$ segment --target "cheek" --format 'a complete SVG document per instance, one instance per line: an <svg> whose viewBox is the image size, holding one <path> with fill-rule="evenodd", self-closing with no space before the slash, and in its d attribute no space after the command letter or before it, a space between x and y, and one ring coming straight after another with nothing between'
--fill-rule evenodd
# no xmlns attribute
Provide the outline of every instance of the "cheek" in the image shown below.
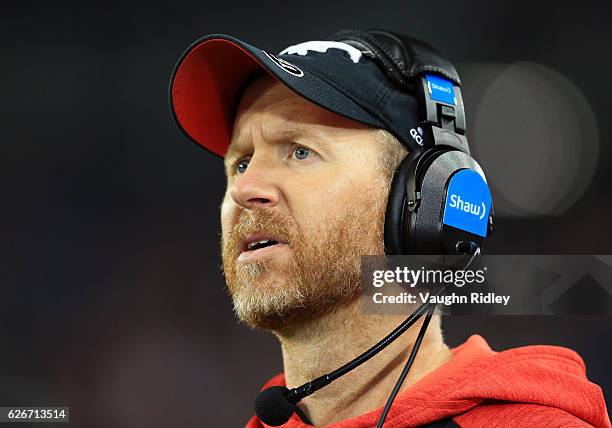
<svg viewBox="0 0 612 428"><path fill-rule="evenodd" d="M376 176L370 171L363 168L361 171L355 168L347 168L340 174L336 174L327 181L328 185L322 188L321 192L332 206L353 205L357 201L363 201L375 197L374 193L377 193L380 177Z"/></svg>
<svg viewBox="0 0 612 428"><path fill-rule="evenodd" d="M236 207L227 193L226 193L221 206L221 210L220 214L222 235L224 236L228 233L231 228L232 220Z"/></svg>
<svg viewBox="0 0 612 428"><path fill-rule="evenodd" d="M355 205L378 196L374 194L375 180L366 178L365 174L349 171L339 174L335 171L307 182L302 182L303 191L294 193L297 197L291 198L292 214L298 224L303 225L308 229L321 226L325 219L331 220L346 216L348 211L354 211Z"/></svg>

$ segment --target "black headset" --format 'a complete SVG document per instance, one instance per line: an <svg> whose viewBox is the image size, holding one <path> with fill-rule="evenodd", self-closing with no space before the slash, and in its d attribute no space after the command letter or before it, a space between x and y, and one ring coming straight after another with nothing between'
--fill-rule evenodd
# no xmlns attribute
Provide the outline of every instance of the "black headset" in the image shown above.
<svg viewBox="0 0 612 428"><path fill-rule="evenodd" d="M344 30L332 35L329 39L349 44L376 61L392 82L419 98L419 127L410 131L414 142L401 141L411 149L394 172L386 209L384 231L385 252L390 255L405 254L468 254L468 262L459 266L466 270L480 253L484 239L492 233L493 211L491 196L483 170L471 156L465 134L465 116L460 88L460 79L453 65L430 46L412 38L382 30L359 31ZM333 371L293 389L280 386L269 387L260 393L254 403L257 416L268 425L281 426L296 412L304 421L308 421L297 405L300 400L322 388L370 359L401 335L421 317L425 317L407 362L378 420L377 427L382 427L392 404L413 363L435 308L434 304L424 303L393 331L375 345L344 365Z"/></svg>
<svg viewBox="0 0 612 428"><path fill-rule="evenodd" d="M466 128L465 115L460 87L461 82L455 67L432 47L423 42L398 34L382 30L357 31L353 30L343 30L330 36L330 40L343 42L351 45L376 62L394 84L418 98L419 104L419 131L413 131L414 142L401 142L409 146L410 152L399 165L394 173L387 204L384 229L385 250L387 254L455 254L465 252L467 246L477 245L481 249L484 239L492 233L493 213L491 197L482 168L471 156L465 132ZM468 219L462 219L452 215L451 208L456 208L459 202L450 200L453 194L449 189L470 187L476 201L463 200L459 215ZM478 220L470 211L475 211L478 202Z"/></svg>

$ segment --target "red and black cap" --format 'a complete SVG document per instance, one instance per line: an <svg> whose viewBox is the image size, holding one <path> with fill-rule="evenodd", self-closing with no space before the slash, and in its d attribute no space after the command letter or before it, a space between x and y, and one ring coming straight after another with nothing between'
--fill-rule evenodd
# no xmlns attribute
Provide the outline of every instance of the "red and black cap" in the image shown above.
<svg viewBox="0 0 612 428"><path fill-rule="evenodd" d="M414 137L415 131L418 127L418 102L415 96L402 90L387 77L377 64L356 48L343 42L331 41L309 41L292 46L274 55L227 35L213 34L196 41L181 56L172 74L169 90L170 107L175 120L181 130L191 139L216 155L224 156L230 141L235 113L244 87L256 73L266 72L298 94L321 107L346 117L371 126L388 130L405 145L410 148L418 148Z"/></svg>

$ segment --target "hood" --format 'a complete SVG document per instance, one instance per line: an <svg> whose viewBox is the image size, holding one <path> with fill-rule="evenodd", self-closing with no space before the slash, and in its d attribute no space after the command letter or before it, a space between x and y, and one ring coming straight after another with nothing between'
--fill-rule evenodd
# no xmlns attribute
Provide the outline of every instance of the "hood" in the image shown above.
<svg viewBox="0 0 612 428"><path fill-rule="evenodd" d="M582 359L576 352L562 347L541 345L521 347L499 352L493 351L481 336L473 335L466 342L454 349L452 359L396 396L385 423L386 428L412 427L450 418L462 426L491 426L492 421L497 426L527 425L540 426L546 420L565 426L572 423L580 422L607 428L611 426L601 388L587 379L585 365ZM375 426L382 408L329 425L328 428L370 428ZM283 427L287 428L304 428L312 426L303 423L296 414ZM275 385L284 385L284 375L280 374L269 380L263 388ZM267 427L254 417L247 423L247 428Z"/></svg>

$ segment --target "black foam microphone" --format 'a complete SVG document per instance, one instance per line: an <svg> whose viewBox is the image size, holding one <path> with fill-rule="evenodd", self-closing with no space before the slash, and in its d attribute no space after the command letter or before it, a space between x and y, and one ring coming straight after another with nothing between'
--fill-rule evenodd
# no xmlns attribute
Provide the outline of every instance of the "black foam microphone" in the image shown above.
<svg viewBox="0 0 612 428"><path fill-rule="evenodd" d="M288 421L297 409L297 405L286 398L289 389L282 386L274 386L264 390L256 397L255 404L255 412L259 419L268 425L275 426L281 425Z"/></svg>

